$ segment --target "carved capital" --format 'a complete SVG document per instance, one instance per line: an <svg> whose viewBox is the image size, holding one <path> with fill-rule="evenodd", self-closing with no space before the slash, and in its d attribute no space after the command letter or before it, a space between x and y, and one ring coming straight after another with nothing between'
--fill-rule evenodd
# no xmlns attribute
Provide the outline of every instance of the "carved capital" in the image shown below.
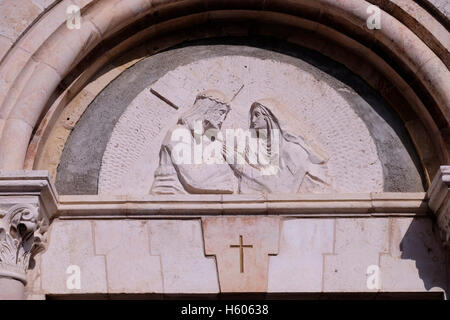
<svg viewBox="0 0 450 320"><path fill-rule="evenodd" d="M441 166L436 175L428 191L429 202L429 206L431 210L435 213L437 217L437 221L441 234L445 246L450 247L450 166Z"/></svg>
<svg viewBox="0 0 450 320"><path fill-rule="evenodd" d="M28 269L33 267L33 257L44 249L44 234L55 215L57 207L57 195L47 173L42 171L0 171L0 278L7 278L14 279L26 284L26 273Z"/></svg>
<svg viewBox="0 0 450 320"><path fill-rule="evenodd" d="M30 266L30 261L36 254L44 249L43 240L43 234L46 229L45 223L42 216L39 215L39 209L37 206L25 204L13 205L9 210L0 210L0 276L13 278L26 283L26 272Z"/></svg>

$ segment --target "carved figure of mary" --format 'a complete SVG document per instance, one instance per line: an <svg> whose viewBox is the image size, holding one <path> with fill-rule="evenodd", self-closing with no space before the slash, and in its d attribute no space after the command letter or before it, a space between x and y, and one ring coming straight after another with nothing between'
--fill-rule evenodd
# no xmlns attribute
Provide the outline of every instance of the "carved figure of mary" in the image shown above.
<svg viewBox="0 0 450 320"><path fill-rule="evenodd" d="M239 193L290 193L323 191L330 188L330 179L327 175L326 156L318 148L311 145L300 135L293 134L284 129L275 115L268 107L259 102L254 102L249 111L250 129L258 145L256 158L255 153L255 148L246 147L244 153L236 153L238 157L237 164L230 164L239 180ZM239 157L243 164L239 165Z"/></svg>

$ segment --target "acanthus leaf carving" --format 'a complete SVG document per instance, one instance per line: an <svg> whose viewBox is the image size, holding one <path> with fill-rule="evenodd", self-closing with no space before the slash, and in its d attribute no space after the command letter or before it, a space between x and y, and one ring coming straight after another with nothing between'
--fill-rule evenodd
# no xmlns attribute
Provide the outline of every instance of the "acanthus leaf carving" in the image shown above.
<svg viewBox="0 0 450 320"><path fill-rule="evenodd" d="M0 214L0 276L5 276L14 278L26 283L26 272L30 266L30 262L35 255L44 249L43 232L43 221L40 216L38 207L27 204L18 204L13 206L8 210Z"/></svg>

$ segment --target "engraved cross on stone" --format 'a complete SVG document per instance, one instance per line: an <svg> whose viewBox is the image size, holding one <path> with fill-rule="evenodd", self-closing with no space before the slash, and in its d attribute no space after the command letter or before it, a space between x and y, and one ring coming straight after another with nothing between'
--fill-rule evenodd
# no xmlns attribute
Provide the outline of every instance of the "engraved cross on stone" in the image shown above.
<svg viewBox="0 0 450 320"><path fill-rule="evenodd" d="M239 237L240 241L239 245L230 245L230 248L239 248L240 250L240 273L244 273L244 248L253 248L253 245L244 245L243 242L243 237L241 234Z"/></svg>

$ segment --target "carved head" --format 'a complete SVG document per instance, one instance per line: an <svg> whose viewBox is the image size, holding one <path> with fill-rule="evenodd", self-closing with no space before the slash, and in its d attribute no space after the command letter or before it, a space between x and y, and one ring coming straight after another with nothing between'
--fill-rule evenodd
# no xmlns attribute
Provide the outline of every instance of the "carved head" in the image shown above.
<svg viewBox="0 0 450 320"><path fill-rule="evenodd" d="M268 135L270 135L273 129L279 130L282 138L280 144L284 141L296 144L303 148L308 153L310 161L315 164L323 164L329 159L324 152L316 145L312 145L301 135L291 133L282 128L279 120L269 108L257 101L252 104L250 110L250 128L259 130L260 129L267 129Z"/></svg>
<svg viewBox="0 0 450 320"><path fill-rule="evenodd" d="M270 110L270 109L258 102L254 102L250 109L250 128L255 129L281 129L279 122L277 118Z"/></svg>
<svg viewBox="0 0 450 320"><path fill-rule="evenodd" d="M204 131L211 129L220 129L228 114L231 109L229 100L227 98L222 92L215 90L208 90L197 95L195 102L192 108L182 116L180 120L185 123L187 123L192 129L194 121L202 121Z"/></svg>

